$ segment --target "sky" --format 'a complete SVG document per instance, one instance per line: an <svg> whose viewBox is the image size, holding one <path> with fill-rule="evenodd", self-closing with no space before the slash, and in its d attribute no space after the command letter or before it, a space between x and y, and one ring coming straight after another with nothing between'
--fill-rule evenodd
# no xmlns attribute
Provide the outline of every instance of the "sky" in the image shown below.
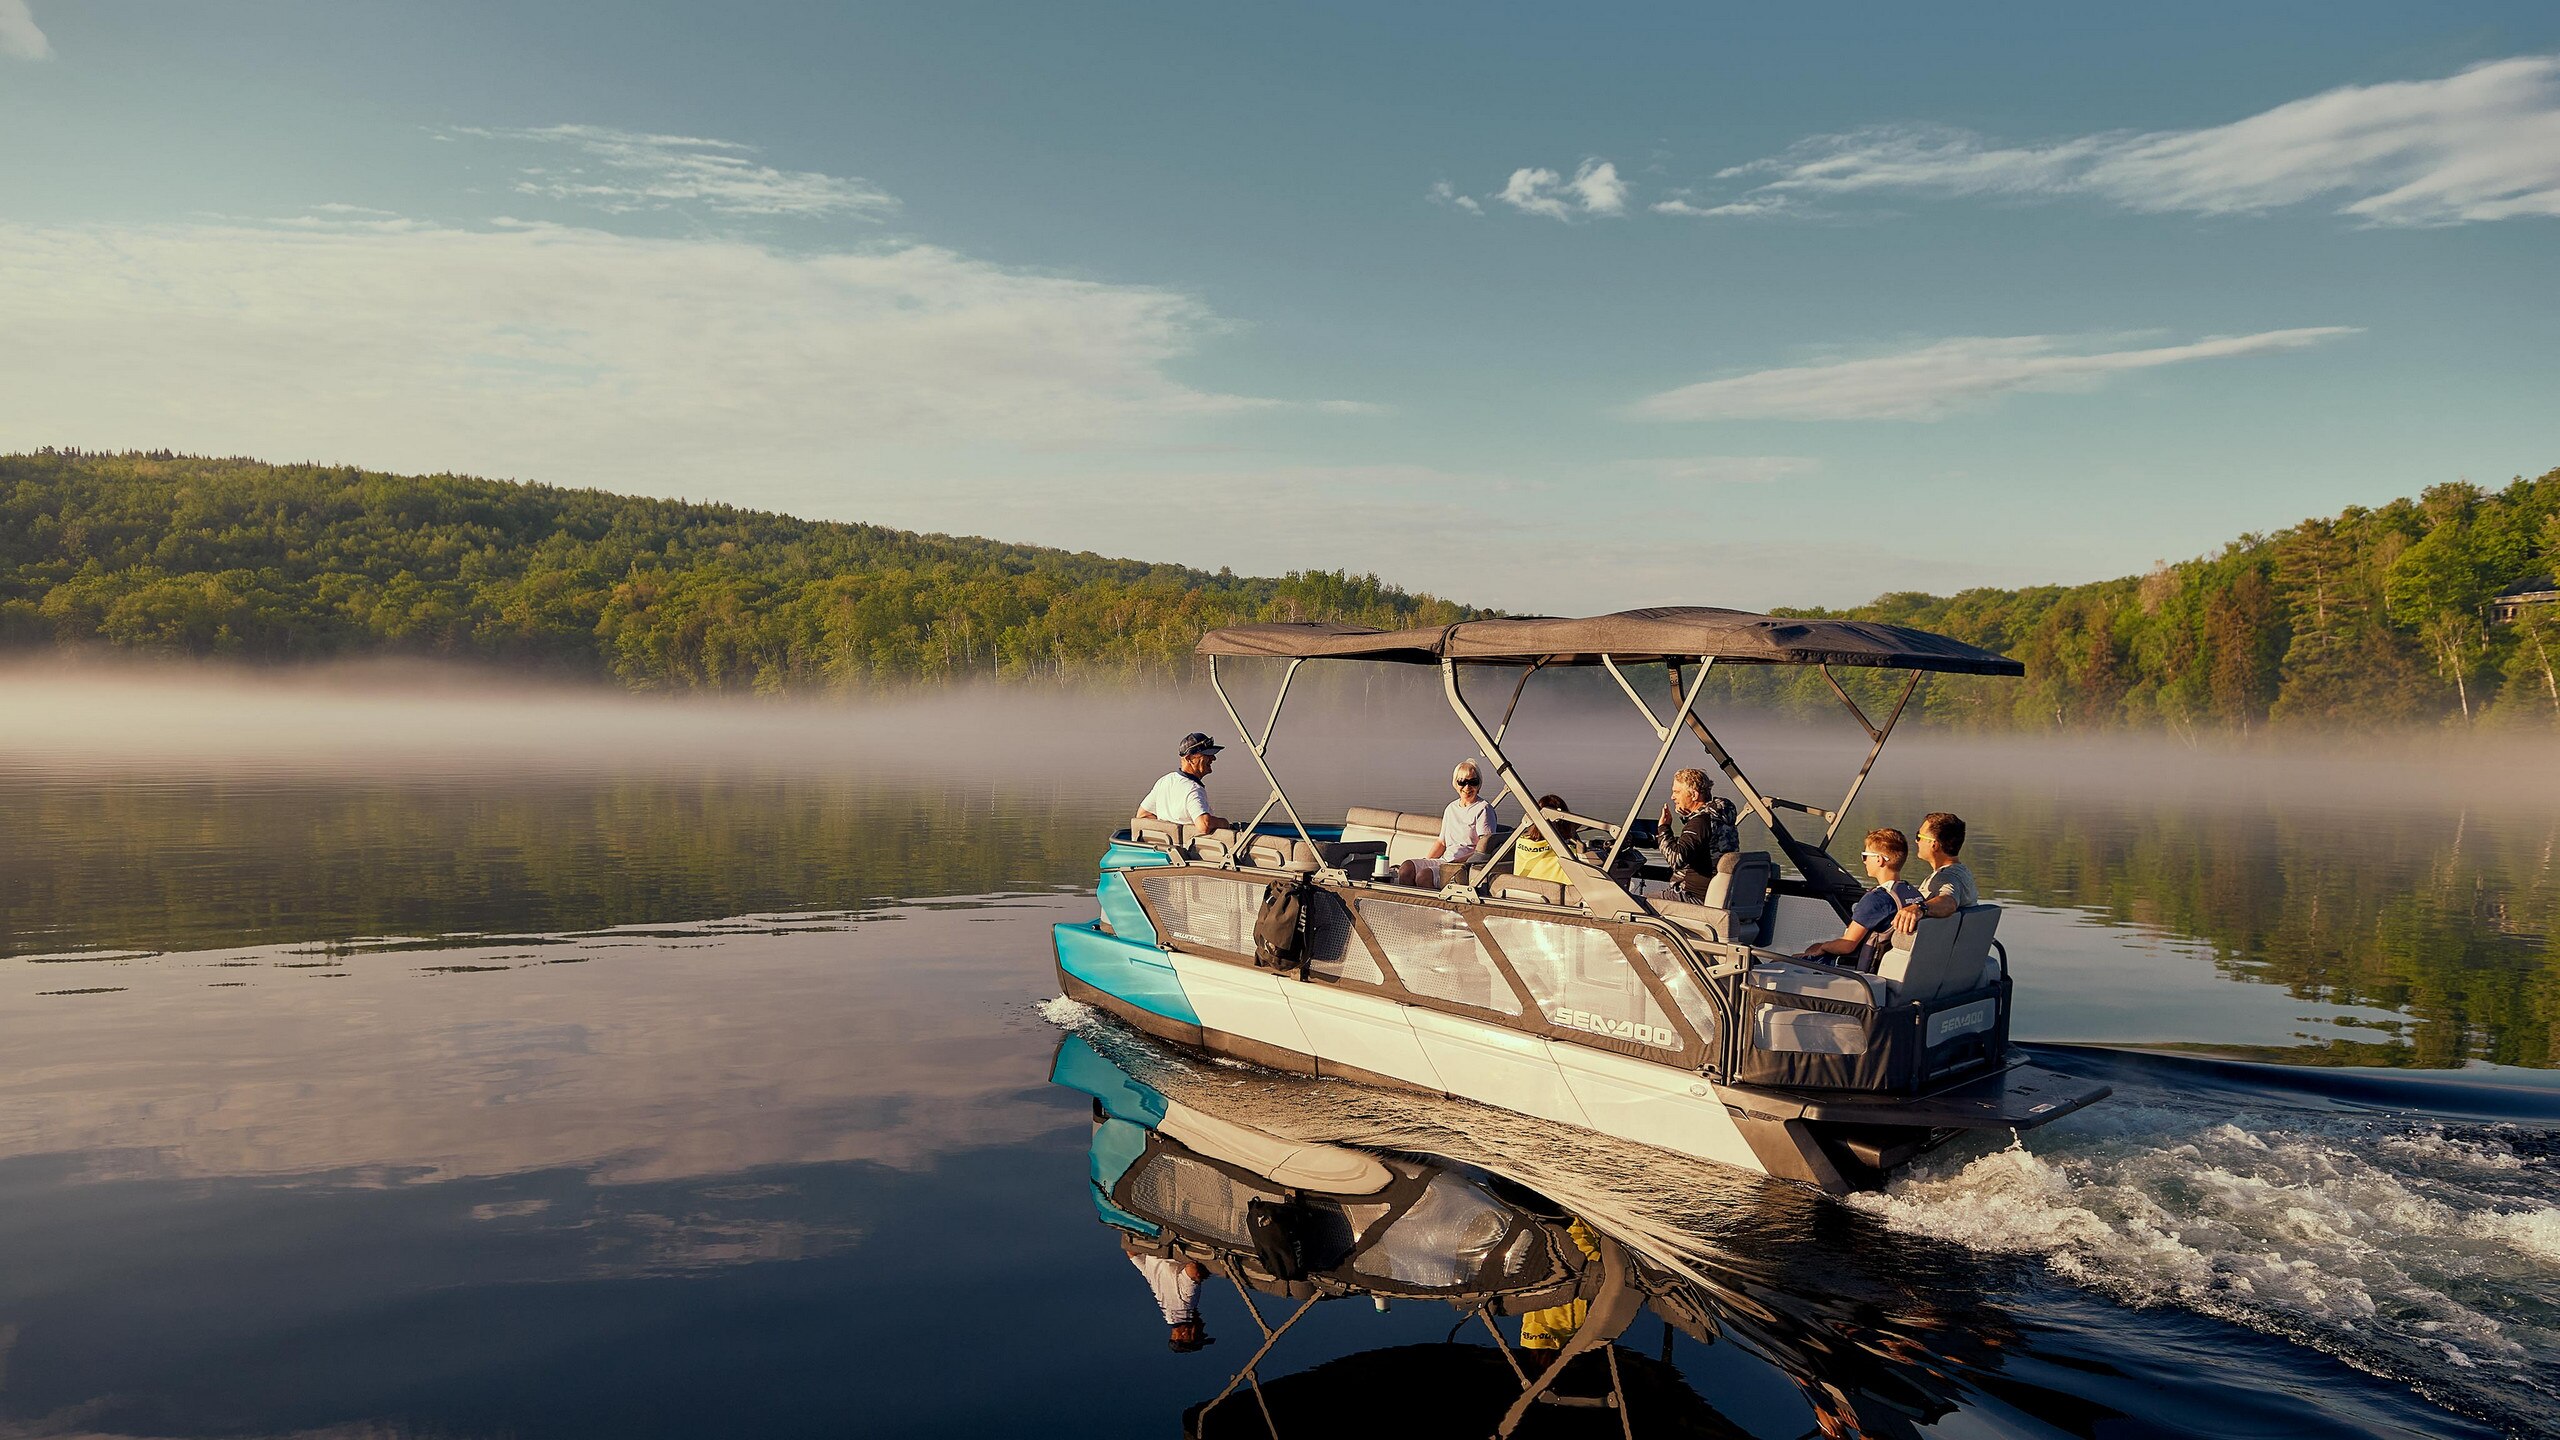
<svg viewBox="0 0 2560 1440"><path fill-rule="evenodd" d="M734 504L1258 573L1347 568L1479 605L1562 614L1653 604L1852 605L1884 592L2096 580L2454 478L2493 486L2560 465L2560 8L2545 4L2040 6L832 4L526 0L0 0L0 447L144 448L466 473Z"/></svg>

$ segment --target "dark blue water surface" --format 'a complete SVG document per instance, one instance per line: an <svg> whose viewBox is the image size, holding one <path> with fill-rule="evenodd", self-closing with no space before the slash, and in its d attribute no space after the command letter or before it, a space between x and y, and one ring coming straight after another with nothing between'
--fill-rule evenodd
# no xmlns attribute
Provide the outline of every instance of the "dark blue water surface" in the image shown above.
<svg viewBox="0 0 2560 1440"><path fill-rule="evenodd" d="M22 766L0 783L11 825L0 846L0 1434L144 1436L1164 1435L1223 1387L1261 1339L1240 1290L1214 1273L1203 1291L1211 1347L1180 1355L1087 1180L1093 1102L1049 1077L1062 1043L1088 1044L1173 1101L1242 1125L1517 1183L1524 1210L1622 1242L1660 1290L1616 1340L1634 1434L2560 1434L2560 1204L2549 1071L2443 1065L2481 1058L2547 1064L2549 817L2419 816L2362 861L2273 801L2177 827L2152 802L2058 803L2048 789L1978 796L1985 885L2013 908L2022 1036L2117 1085L2116 1098L2048 1130L1935 1155L1884 1194L1839 1201L1496 1113L1182 1058L1054 1000L1046 927L1075 916L1121 777L923 786L871 777L516 777L503 781L123 776ZM1258 1368L1281 1435L1479 1434L1519 1389L1480 1323L1440 1300L1350 1294L1316 1303ZM1539 1406L1522 1434L1619 1434L1617 1411ZM1245 1389L1210 1413L1210 1433L1268 1434ZM2313 904L2360 863L2373 905ZM1887 778L1867 805L1917 806ZM1298 1302L1256 1294L1274 1325Z"/></svg>

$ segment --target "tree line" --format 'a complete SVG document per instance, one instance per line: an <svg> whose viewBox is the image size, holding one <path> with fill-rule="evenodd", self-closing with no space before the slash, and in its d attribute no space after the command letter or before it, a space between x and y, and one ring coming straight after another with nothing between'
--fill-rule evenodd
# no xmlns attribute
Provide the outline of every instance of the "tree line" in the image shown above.
<svg viewBox="0 0 2560 1440"><path fill-rule="evenodd" d="M87 646L277 660L396 653L523 664L611 678L634 688L772 691L995 679L1179 680L1193 672L1196 637L1216 624L1318 618L1390 627L1441 624L1486 612L1354 574L1315 571L1263 579L1027 546L532 484L143 453L46 452L0 456L0 645ZM1937 630L2025 661L2025 681L1932 676L1914 700L1918 716L1945 726L1998 729L2164 729L2184 735L2294 725L2377 729L2419 723L2560 727L2560 605L2529 606L2511 622L2492 618L2494 596L2560 569L2560 469L2492 491L2464 482L2231 542L2217 554L2093 584L1888 595L1840 614ZM1729 697L1785 708L1834 704L1818 673L1735 667L1720 681ZM1891 676L1841 677L1870 709L1891 705Z"/></svg>
<svg viewBox="0 0 2560 1440"><path fill-rule="evenodd" d="M1948 597L1902 592L1835 614L1919 626L2021 659L2025 680L1944 676L1927 679L1913 702L1919 714L1946 725L1994 729L2163 729L2186 736L2294 725L2368 730L2431 723L2542 729L2560 727L2560 604L2527 605L2513 621L2494 620L2492 599L2520 584L2548 589L2560 563L2560 469L2492 491L2462 481L2435 485L2420 495L2231 541L2219 553L2127 577L2082 585L1971 589ZM1728 680L1729 692L1788 707L1827 708L1836 704L1817 674L1759 671ZM1864 705L1889 707L1899 680L1843 676Z"/></svg>
<svg viewBox="0 0 2560 1440"><path fill-rule="evenodd" d="M81 646L266 660L402 654L509 663L609 677L634 688L757 691L867 687L978 678L1158 679L1188 673L1198 635L1211 626L1259 620L1329 619L1389 627L1446 623L1478 613L1362 575L1319 571L1255 578L983 540L798 519L736 508L445 475L402 477L347 468L139 453L46 452L0 456L0 645Z"/></svg>

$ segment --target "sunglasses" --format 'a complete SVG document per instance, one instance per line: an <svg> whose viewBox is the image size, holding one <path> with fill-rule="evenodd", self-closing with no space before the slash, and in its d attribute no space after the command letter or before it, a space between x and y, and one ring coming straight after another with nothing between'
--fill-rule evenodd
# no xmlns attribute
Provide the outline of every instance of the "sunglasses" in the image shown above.
<svg viewBox="0 0 2560 1440"><path fill-rule="evenodd" d="M1481 788L1481 781L1477 779L1459 779L1454 782L1458 788Z"/></svg>

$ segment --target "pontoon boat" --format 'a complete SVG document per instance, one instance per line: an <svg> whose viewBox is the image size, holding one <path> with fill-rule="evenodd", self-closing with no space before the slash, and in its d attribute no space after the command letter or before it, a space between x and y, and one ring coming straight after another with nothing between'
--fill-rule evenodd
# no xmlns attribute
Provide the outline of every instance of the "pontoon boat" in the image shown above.
<svg viewBox="0 0 2560 1440"><path fill-rule="evenodd" d="M1838 1192L1874 1186L1908 1160L1969 1130L2036 1128L2106 1096L2108 1088L2029 1065L2009 1047L2012 983L1996 905L1974 906L1897 937L1874 971L1794 959L1762 947L1777 931L1843 923L1863 888L1827 851L1924 673L2022 675L2018 661L1910 627L1684 606L1577 619L1489 619L1400 632L1328 623L1260 624L1214 629L1199 642L1214 688L1271 791L1251 821L1210 835L1144 820L1115 833L1101 862L1098 920L1055 927L1056 961L1065 993L1154 1036L1281 1070L1440 1092ZM1382 865L1421 855L1437 836L1439 817L1353 806L1339 823L1308 823L1268 763L1272 738L1298 668L1321 658L1438 666L1446 699L1522 816L1475 864L1448 867L1437 892L1383 883ZM1718 664L1814 666L1873 743L1837 806L1826 808L1767 795L1757 788L1696 710L1708 673ZM1657 741L1626 812L1617 820L1543 809L1502 744L1529 679L1549 667L1598 667L1613 679ZM1729 855L1696 903L1667 892L1642 813L1683 733L1696 737L1792 868L1757 850ZM1268 720L1256 736L1230 697L1220 663L1248 657L1285 662ZM1883 723L1874 723L1833 674L1835 666L1910 671ZM1302 926L1282 955L1257 962L1256 927L1268 896L1291 893ZM1524 828L1541 835L1569 877L1559 884L1512 875L1510 854ZM1486 726L1461 681L1485 670L1518 672L1500 721ZM1670 715L1659 715L1630 674L1654 666L1668 674ZM1821 824L1819 837L1798 837L1781 811ZM1597 846L1577 851L1557 828L1566 823Z"/></svg>

